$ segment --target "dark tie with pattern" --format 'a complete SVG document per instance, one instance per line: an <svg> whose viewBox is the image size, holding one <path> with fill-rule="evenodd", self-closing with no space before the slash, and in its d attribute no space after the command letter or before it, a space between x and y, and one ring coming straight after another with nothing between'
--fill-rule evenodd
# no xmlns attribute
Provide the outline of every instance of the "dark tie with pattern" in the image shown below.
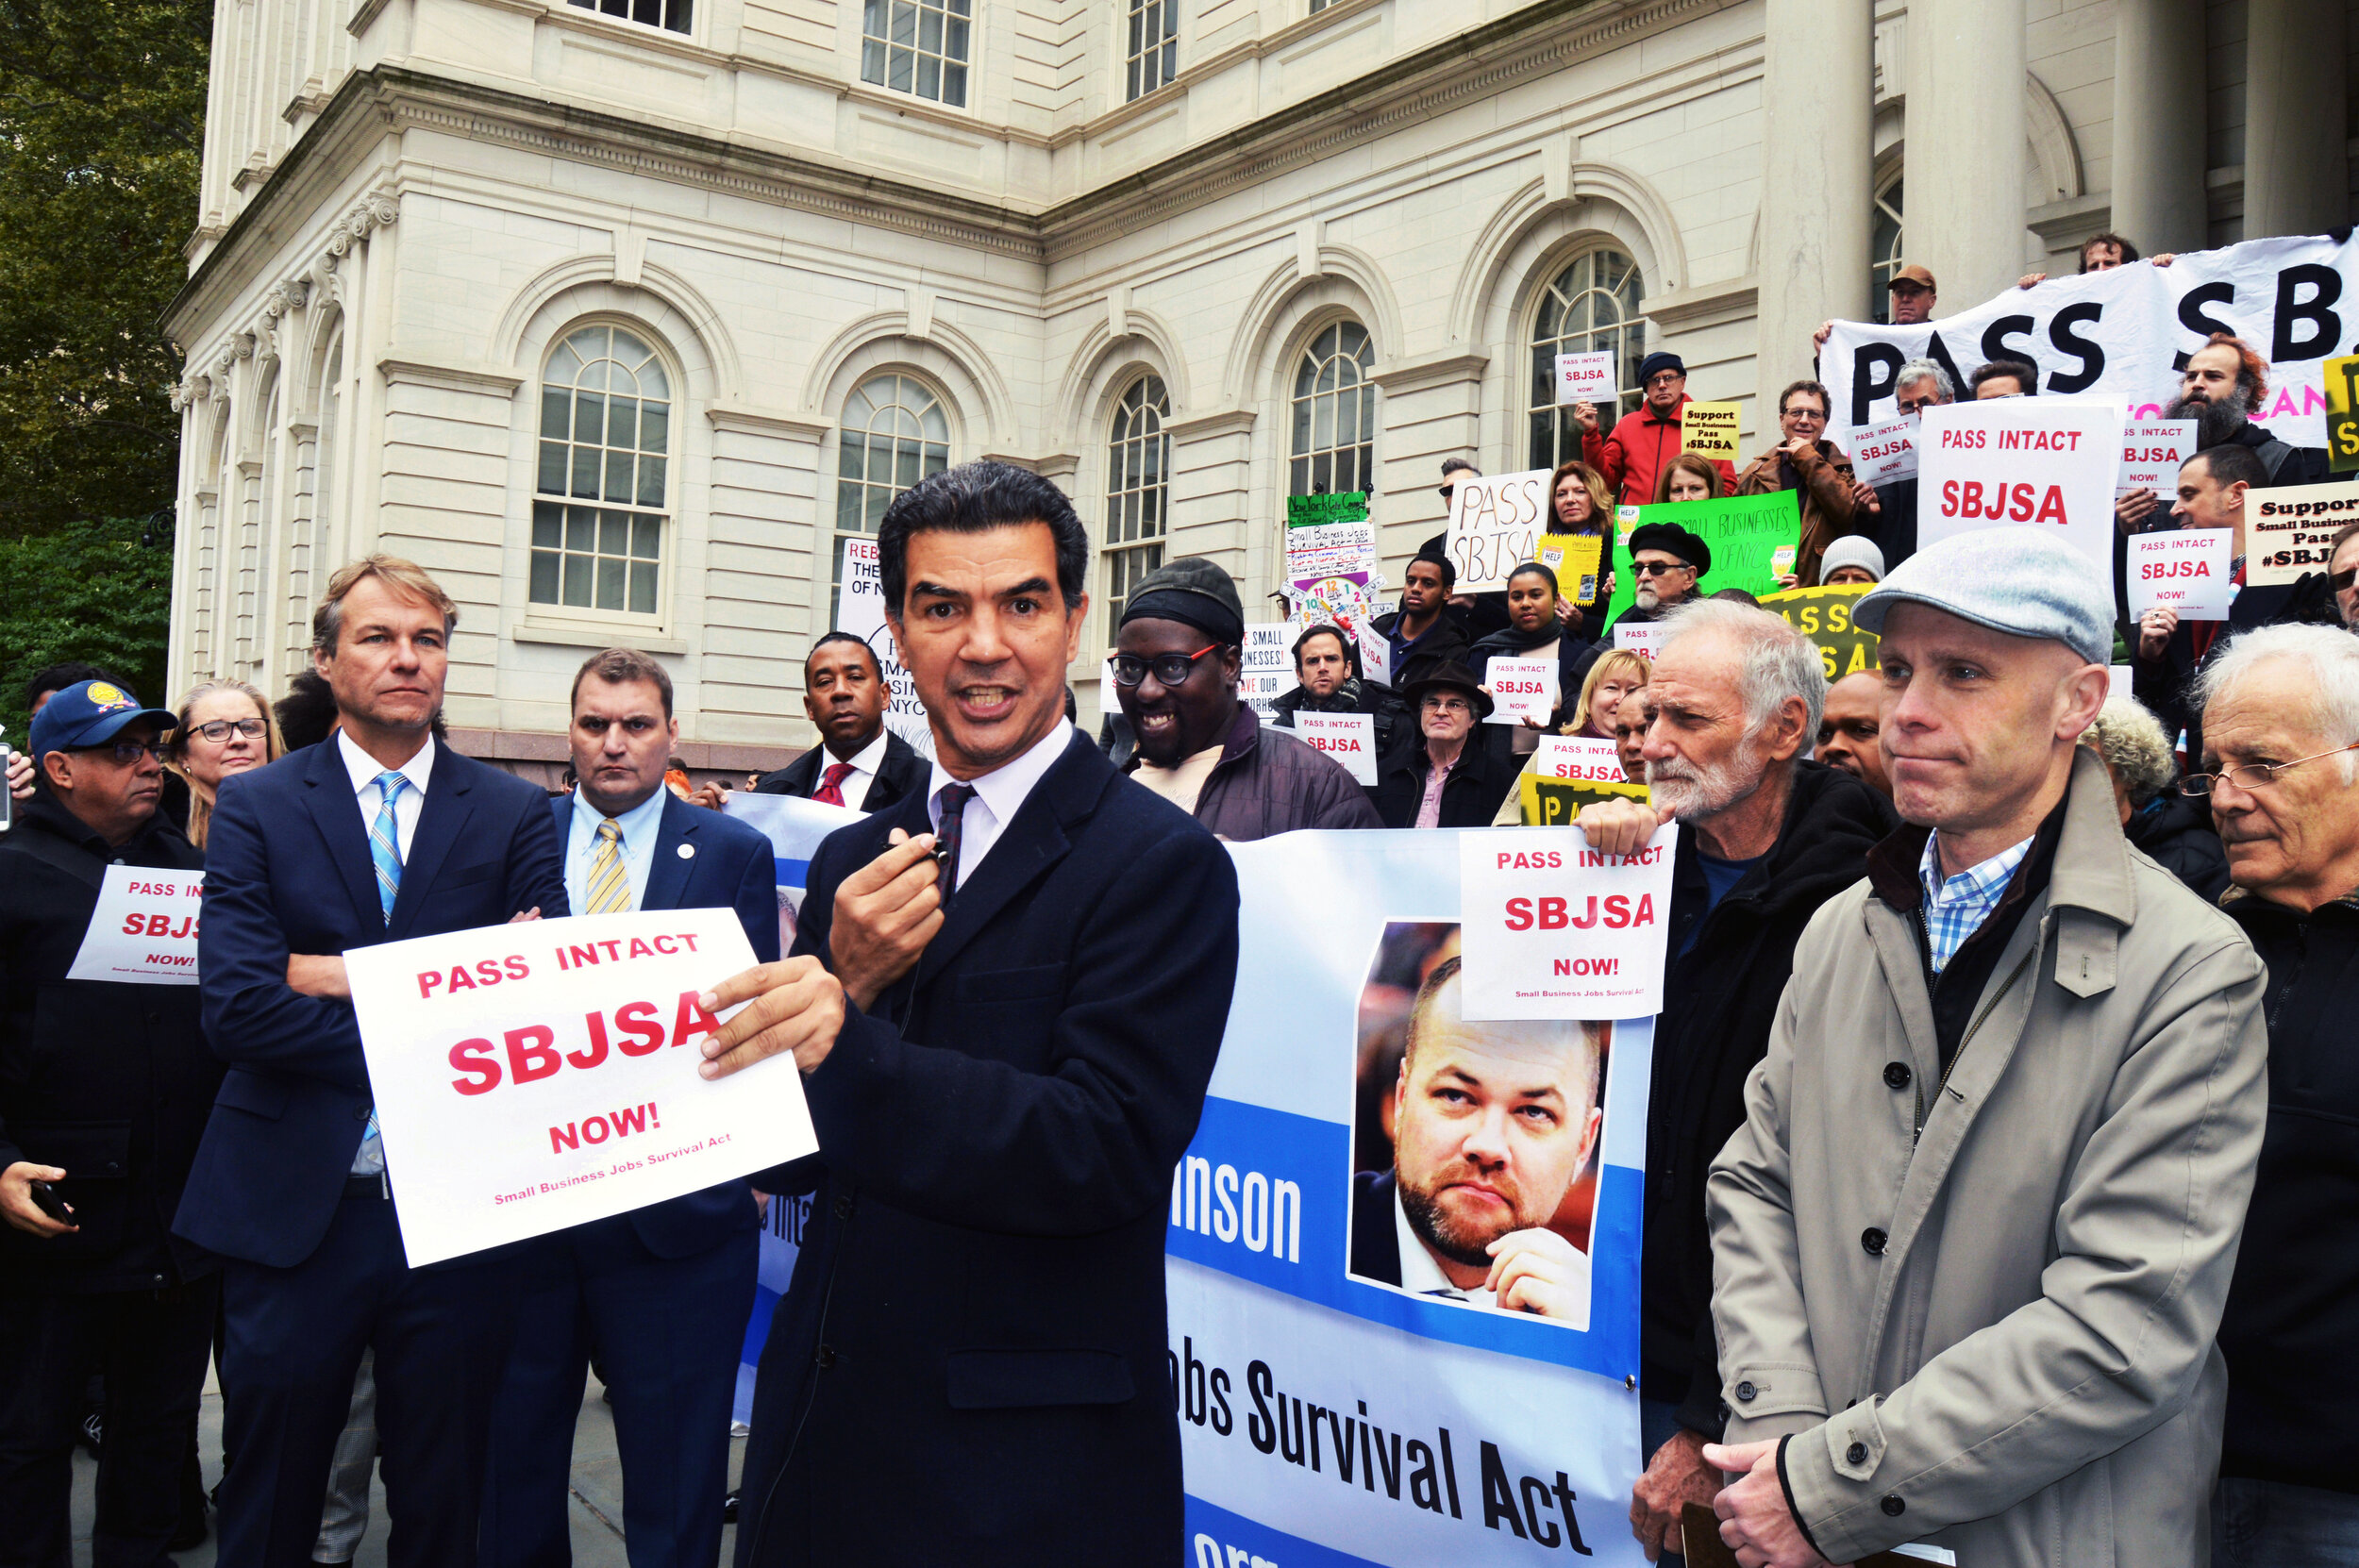
<svg viewBox="0 0 2359 1568"><path fill-rule="evenodd" d="M940 811L935 855L943 901L945 905L958 889L964 808L979 792L970 785L952 783L944 787L938 797Z"/></svg>
<svg viewBox="0 0 2359 1568"><path fill-rule="evenodd" d="M841 787L854 770L855 764L848 762L835 762L828 767L812 797L814 802L842 806L845 805Z"/></svg>

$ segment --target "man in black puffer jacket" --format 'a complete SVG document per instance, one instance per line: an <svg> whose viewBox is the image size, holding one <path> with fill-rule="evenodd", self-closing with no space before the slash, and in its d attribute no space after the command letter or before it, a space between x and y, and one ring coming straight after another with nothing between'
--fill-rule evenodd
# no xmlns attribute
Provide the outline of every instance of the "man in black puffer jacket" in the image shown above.
<svg viewBox="0 0 2359 1568"><path fill-rule="evenodd" d="M1824 903L1865 876L1866 851L1899 825L1885 796L1849 774L1799 758L1817 731L1827 688L1815 649L1777 615L1733 603L1706 601L1672 610L1643 701L1650 721L1643 747L1651 798L1591 805L1576 819L1592 847L1625 855L1650 840L1662 823L1678 821L1664 1009L1654 1037L1643 1231L1641 1354L1642 1431L1649 1463L1635 1491L1631 1520L1640 1539L1675 1555L1682 1502L1711 1503L1722 1481L1701 1460L1701 1445L1722 1432L1716 1354L1710 1315L1713 1272L1703 1189L1715 1156L1746 1119L1743 1086L1765 1052L1801 932ZM1748 690L1748 665L1766 662L1771 691ZM1681 722L1655 722L1666 708Z"/></svg>

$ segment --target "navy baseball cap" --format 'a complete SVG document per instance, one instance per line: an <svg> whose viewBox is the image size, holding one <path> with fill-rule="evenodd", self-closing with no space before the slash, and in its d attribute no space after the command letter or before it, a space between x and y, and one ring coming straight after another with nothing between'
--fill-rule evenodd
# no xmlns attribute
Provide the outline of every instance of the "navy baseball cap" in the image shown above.
<svg viewBox="0 0 2359 1568"><path fill-rule="evenodd" d="M177 716L169 710L145 707L126 689L104 680L84 681L53 692L31 723L27 750L37 759L52 752L106 744L126 726L142 719L154 721L161 732L175 727Z"/></svg>

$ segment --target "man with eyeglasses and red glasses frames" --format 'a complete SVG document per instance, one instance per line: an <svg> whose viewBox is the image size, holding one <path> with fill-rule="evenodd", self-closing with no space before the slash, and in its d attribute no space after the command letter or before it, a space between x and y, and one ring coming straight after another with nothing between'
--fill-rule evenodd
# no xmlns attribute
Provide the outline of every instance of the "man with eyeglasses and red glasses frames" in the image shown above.
<svg viewBox="0 0 2359 1568"><path fill-rule="evenodd" d="M1246 842L1301 828L1373 828L1382 826L1366 794L1342 766L1284 729L1261 725L1253 708L1238 699L1244 624L1241 601L1229 573L1209 559L1181 557L1146 575L1126 601L1113 661L1115 695L1136 736L1136 750L1126 772L1224 839Z"/></svg>
<svg viewBox="0 0 2359 1568"><path fill-rule="evenodd" d="M2182 788L2208 803L2226 846L2232 887L2220 901L2267 965L2268 1114L2258 1173L2218 1340L2229 1372L2220 1479L2212 1509L2213 1562L2222 1568L2300 1568L2359 1560L2359 1362L2347 1350L2359 1327L2359 1058L2351 1051L2351 1016L2359 993L2359 642L2336 627L2285 624L2245 632L2231 639L2201 674L2204 752Z"/></svg>
<svg viewBox="0 0 2359 1568"><path fill-rule="evenodd" d="M195 985L112 983L72 976L110 866L195 873L205 859L157 809L164 776L159 741L175 718L104 678L57 690L34 719L26 750L37 766L38 790L0 845L0 1560L47 1563L69 1560L73 1452L89 1375L104 1372L107 1402L92 1546L101 1563L161 1562L180 1519L182 1466L192 1448L218 1301L218 1263L169 1229L225 1069L205 1043Z"/></svg>

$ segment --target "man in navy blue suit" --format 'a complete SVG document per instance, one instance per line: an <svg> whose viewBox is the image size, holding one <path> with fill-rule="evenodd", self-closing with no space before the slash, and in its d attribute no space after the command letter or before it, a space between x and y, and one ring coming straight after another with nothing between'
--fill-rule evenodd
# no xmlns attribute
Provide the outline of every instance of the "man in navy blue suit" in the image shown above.
<svg viewBox="0 0 2359 1568"><path fill-rule="evenodd" d="M611 1405L624 1480L624 1533L631 1568L711 1568L718 1560L739 1349L755 1293L759 1217L751 1189L741 1179L527 1243L516 1337L494 1410L481 1536L483 1568L562 1568L571 1561L567 1499L573 1443L587 1367L594 1354ZM768 838L747 825L680 800L662 782L678 732L669 675L645 653L612 647L589 659L575 676L569 736L577 791L554 804L570 909L587 914L633 909L733 908L760 960L779 957L775 860Z"/></svg>
<svg viewBox="0 0 2359 1568"><path fill-rule="evenodd" d="M175 1223L178 1234L223 1257L225 1450L217 1560L226 1568L290 1568L310 1561L331 1460L363 1347L372 1348L390 1525L388 1560L401 1568L466 1568L474 1562L489 1410L512 1324L513 1264L500 1253L410 1270L398 1232L399 1172L387 1173L342 954L358 946L568 911L557 839L544 792L433 742L456 607L420 567L375 555L336 572L314 615L314 665L335 693L341 728L332 739L224 784L209 832L200 955L203 1026L227 1067Z"/></svg>
<svg viewBox="0 0 2359 1568"><path fill-rule="evenodd" d="M796 1267L763 1351L745 1473L737 1562L751 1565L1178 1565L1183 1557L1180 1450L1167 1363L1163 1250L1172 1168L1195 1131L1231 997L1238 949L1236 874L1225 850L1200 824L1116 771L1063 716L1064 677L1086 620L1087 536L1065 497L1037 475L984 460L924 479L889 507L879 531L880 574L897 648L926 707L937 751L926 792L829 837L813 860L794 957L725 981L715 1001L751 1003L708 1043L708 1076L791 1049L802 1070L821 1153L756 1180L764 1191L817 1193Z"/></svg>

